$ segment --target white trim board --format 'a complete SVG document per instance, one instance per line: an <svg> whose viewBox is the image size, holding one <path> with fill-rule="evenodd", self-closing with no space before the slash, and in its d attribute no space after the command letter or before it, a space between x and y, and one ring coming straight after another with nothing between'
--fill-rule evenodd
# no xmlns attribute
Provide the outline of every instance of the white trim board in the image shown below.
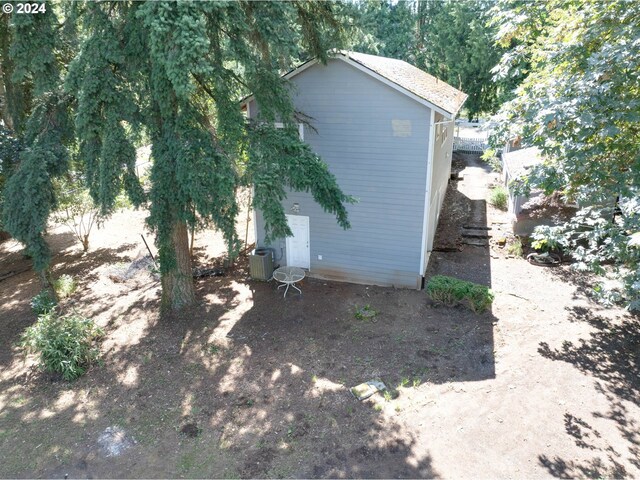
<svg viewBox="0 0 640 480"><path fill-rule="evenodd" d="M343 54L340 54L333 58L338 58L344 61L348 64L396 90L417 102L434 110L441 114L447 118L451 118L455 115L416 95L403 87L381 75L353 60Z"/></svg>
<svg viewBox="0 0 640 480"><path fill-rule="evenodd" d="M429 233L428 228L430 204L431 188L433 169L433 163L435 143L435 130L434 126L435 118L435 112L432 108L430 116L429 139L425 192L424 210L422 232L422 240L420 262L420 271L418 272L420 276L424 275L426 268L426 258L425 254L427 250L427 236Z"/></svg>
<svg viewBox="0 0 640 480"><path fill-rule="evenodd" d="M315 58L306 62L294 69L282 76L285 79L289 79L316 64L319 63L319 59ZM251 94L240 101L240 105L247 105L255 99L255 95Z"/></svg>

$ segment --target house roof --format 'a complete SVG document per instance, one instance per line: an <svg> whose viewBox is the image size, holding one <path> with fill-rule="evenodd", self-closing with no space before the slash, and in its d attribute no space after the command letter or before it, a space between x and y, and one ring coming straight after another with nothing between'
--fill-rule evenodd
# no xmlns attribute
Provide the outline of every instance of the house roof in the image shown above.
<svg viewBox="0 0 640 480"><path fill-rule="evenodd" d="M530 147L504 153L503 153L502 158L505 171L510 178L516 178L525 173L533 166L542 163L542 158L540 150L536 147Z"/></svg>
<svg viewBox="0 0 640 480"><path fill-rule="evenodd" d="M403 61L379 56L347 51L337 51L332 54L333 58L340 59L358 68L362 71L390 85L401 92L420 102L432 107L449 117L455 116L467 98L467 94L457 89L429 74ZM302 64L283 76L288 79L293 77L317 63L319 59L313 59ZM250 95L242 100L243 105L247 103L254 97Z"/></svg>
<svg viewBox="0 0 640 480"><path fill-rule="evenodd" d="M340 55L352 60L432 104L452 115L456 114L466 99L466 94L441 80L404 61L390 58L354 52L341 51Z"/></svg>

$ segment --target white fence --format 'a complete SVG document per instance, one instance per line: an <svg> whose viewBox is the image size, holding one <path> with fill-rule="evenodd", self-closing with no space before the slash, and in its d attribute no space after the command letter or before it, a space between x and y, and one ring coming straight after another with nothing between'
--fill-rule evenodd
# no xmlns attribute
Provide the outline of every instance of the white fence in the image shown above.
<svg viewBox="0 0 640 480"><path fill-rule="evenodd" d="M482 153L489 148L488 142L486 138L461 137L455 136L453 144L453 151L459 152L472 153Z"/></svg>

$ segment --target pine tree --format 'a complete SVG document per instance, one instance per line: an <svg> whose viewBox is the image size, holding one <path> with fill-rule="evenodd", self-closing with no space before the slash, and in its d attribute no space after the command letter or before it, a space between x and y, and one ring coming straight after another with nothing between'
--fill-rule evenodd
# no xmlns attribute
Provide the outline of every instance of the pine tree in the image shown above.
<svg viewBox="0 0 640 480"><path fill-rule="evenodd" d="M61 63L62 49L58 42L60 35L57 16L51 7L46 12L36 15L14 15L11 19L12 27L9 31L5 22L0 37L11 39L7 58L5 43L2 58L3 70L9 65L11 78L5 77L5 88L11 84L14 91L7 91L10 123L21 142L22 147L18 157L18 165L6 184L3 209L4 227L17 239L26 245L27 253L34 259L34 268L41 273L43 281L47 284L46 271L49 261L49 250L43 236L49 214L55 204L53 191L52 178L63 174L67 169L69 157L67 147L73 140L73 130L69 114L71 100L61 89Z"/></svg>
<svg viewBox="0 0 640 480"><path fill-rule="evenodd" d="M91 2L80 4L66 18L82 28L78 48L61 89L48 68L37 69L33 63L25 65L40 93L55 92L46 98L73 98L75 110L75 134L79 147L79 159L86 164L87 183L103 214L111 212L119 190L124 188L135 203L149 201L148 226L155 231L162 278L163 306L174 310L194 302L195 298L187 238L188 228L202 219L209 221L223 233L231 256L236 255L240 244L235 234L236 192L239 186L252 184L255 188L254 206L264 209L268 232L278 237L291 234L280 202L287 188L310 191L324 209L336 215L339 225L349 227L344 204L351 199L342 193L323 161L298 139L288 84L280 77L298 58L318 56L325 62L327 49L337 46L341 31L332 3L316 2ZM37 257L36 268L46 268L47 258L41 232L55 198L45 197L37 205L5 204L5 213L12 230L30 232L19 237ZM19 171L12 177L23 176L12 185L17 193L18 185L41 185L43 192L51 192L51 176L62 172L48 167L65 165L64 142L60 136L51 161L30 161L23 155ZM152 150L151 188L146 199L134 174L134 141L143 134L150 139ZM238 99L252 91L262 110L259 121L249 125L239 107ZM36 43L45 66L56 46ZM39 151L40 137L26 136L28 151ZM24 47L15 47L15 57L26 63ZM35 109L29 120L36 126L40 124ZM276 120L287 126L282 131L272 127ZM19 216L35 206L37 215ZM73 35L68 35L66 45L74 45ZM45 140L52 146L49 132Z"/></svg>
<svg viewBox="0 0 640 480"><path fill-rule="evenodd" d="M419 0L417 7L417 26L416 65L452 85L465 91L469 96L465 104L471 118L476 118L479 113L494 113L502 101L509 97L511 91L516 85L513 80L494 82L492 70L500 60L503 49L495 45L494 38L497 28L489 24L492 1L478 0Z"/></svg>

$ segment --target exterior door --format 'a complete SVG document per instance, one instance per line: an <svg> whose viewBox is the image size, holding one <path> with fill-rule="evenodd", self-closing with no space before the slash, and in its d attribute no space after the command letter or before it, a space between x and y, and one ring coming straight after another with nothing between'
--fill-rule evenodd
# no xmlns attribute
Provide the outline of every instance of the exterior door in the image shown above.
<svg viewBox="0 0 640 480"><path fill-rule="evenodd" d="M310 268L309 224L309 217L297 215L286 215L289 227L294 235L286 238L286 251L287 265L308 269Z"/></svg>

